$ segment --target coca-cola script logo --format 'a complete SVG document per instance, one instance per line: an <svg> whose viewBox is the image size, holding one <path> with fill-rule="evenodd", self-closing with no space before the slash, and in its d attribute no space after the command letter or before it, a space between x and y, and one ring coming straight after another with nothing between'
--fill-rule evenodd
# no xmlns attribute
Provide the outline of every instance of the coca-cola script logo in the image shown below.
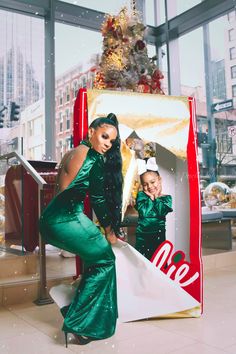
<svg viewBox="0 0 236 354"><path fill-rule="evenodd" d="M199 272L195 272L191 264L185 260L185 256L184 252L180 251L176 251L176 252L172 254L173 250L173 246L171 242L165 240L157 249L153 255L151 261L156 267L164 272L167 276L178 284L182 287L186 287L192 283L199 278Z"/></svg>

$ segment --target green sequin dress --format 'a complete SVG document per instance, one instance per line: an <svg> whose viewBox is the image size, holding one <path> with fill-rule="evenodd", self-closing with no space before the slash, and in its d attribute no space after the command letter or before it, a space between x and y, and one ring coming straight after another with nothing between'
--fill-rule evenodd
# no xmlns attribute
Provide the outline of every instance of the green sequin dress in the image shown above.
<svg viewBox="0 0 236 354"><path fill-rule="evenodd" d="M67 188L57 195L44 210L40 219L40 232L45 242L80 256L84 263L84 273L76 294L70 306L64 311L61 312L65 314L63 329L64 331L68 332L100 339L108 338L114 334L116 325L117 315L117 297L116 284L115 257L111 247L96 225L83 213L83 202L87 192L89 193L91 204L99 221L103 227L110 225L110 214L107 208L104 193L104 160L102 155L90 148L83 164L77 175ZM82 144L87 145L83 140Z"/></svg>
<svg viewBox="0 0 236 354"><path fill-rule="evenodd" d="M173 211L172 206L172 197L169 195L164 195L157 198L154 201L142 191L137 194L135 209L136 208L139 215L137 228L136 231L136 241L135 248L145 257L150 260L156 250L162 242L164 242L166 238L165 233L166 216L169 212Z"/></svg>

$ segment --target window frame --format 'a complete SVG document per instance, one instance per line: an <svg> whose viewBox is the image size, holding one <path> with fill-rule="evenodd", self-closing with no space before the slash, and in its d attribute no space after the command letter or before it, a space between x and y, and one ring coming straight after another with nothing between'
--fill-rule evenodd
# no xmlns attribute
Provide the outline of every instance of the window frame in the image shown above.
<svg viewBox="0 0 236 354"><path fill-rule="evenodd" d="M16 12L44 19L45 21L45 76L47 80L45 84L45 139L46 145L45 154L47 159L54 159L56 149L54 145L55 137L55 122L53 117L55 117L55 69L54 65L55 47L54 41L55 39L55 23L58 22L91 30L99 31L104 20L105 13L88 8L83 7L57 0L52 1L44 0L31 0L25 1L17 0L11 1L5 0L1 0L0 5L0 9ZM173 18L169 19L167 14L165 23L157 27L151 26L147 26L146 37L147 44L155 44L157 52L159 47L166 43L167 45L167 59L169 64L170 59L176 56L175 48L169 45L182 35L191 31L209 22L234 10L235 4L235 0L212 0L210 1L203 1L186 11ZM168 82L175 82L179 80L179 73L168 70ZM144 10L144 0L137 0L137 7ZM166 4L170 6L172 0L166 0ZM173 94L170 84L168 94ZM176 87L178 87L178 81Z"/></svg>

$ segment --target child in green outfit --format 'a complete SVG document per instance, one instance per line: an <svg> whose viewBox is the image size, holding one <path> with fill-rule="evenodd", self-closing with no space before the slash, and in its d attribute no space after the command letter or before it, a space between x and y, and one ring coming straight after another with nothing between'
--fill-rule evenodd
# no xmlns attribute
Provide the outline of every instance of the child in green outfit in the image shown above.
<svg viewBox="0 0 236 354"><path fill-rule="evenodd" d="M136 231L136 241L135 248L150 261L154 253L160 244L166 240L165 234L166 232L165 228L166 216L168 213L173 211L172 206L172 197L169 195L162 195L162 187L161 178L158 171L158 167L154 156L146 161L144 160L139 160L138 163L140 178L143 190L138 193L136 200L136 208L139 214L138 223Z"/></svg>

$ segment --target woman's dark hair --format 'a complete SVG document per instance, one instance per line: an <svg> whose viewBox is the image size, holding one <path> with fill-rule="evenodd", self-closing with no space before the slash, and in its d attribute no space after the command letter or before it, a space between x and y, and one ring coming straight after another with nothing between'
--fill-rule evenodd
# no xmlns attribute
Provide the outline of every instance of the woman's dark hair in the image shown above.
<svg viewBox="0 0 236 354"><path fill-rule="evenodd" d="M116 115L110 112L107 117L103 117L95 119L90 125L90 127L95 129L102 126L106 124L114 126L117 130L117 136L110 149L106 152L105 157L105 195L108 207L111 212L112 224L112 228L117 235L118 235L121 221L122 199L122 186L123 182L122 171L122 160L120 148L121 143L120 138L118 126L118 121Z"/></svg>

